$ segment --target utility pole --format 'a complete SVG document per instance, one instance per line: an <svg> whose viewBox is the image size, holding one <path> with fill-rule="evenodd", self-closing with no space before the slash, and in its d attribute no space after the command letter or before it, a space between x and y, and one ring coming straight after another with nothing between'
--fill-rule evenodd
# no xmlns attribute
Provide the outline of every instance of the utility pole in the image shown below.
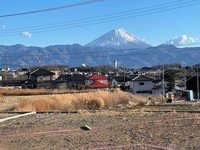
<svg viewBox="0 0 200 150"><path fill-rule="evenodd" d="M125 90L125 66L124 64L123 71L124 83L124 92Z"/></svg>
<svg viewBox="0 0 200 150"><path fill-rule="evenodd" d="M199 73L198 68L198 64L197 66L197 101L199 101L199 74L198 71Z"/></svg>
<svg viewBox="0 0 200 150"><path fill-rule="evenodd" d="M4 80L6 81L8 77L7 78L8 68L8 60L7 51L6 49L5 56L5 62L4 66L5 72L5 79Z"/></svg>
<svg viewBox="0 0 200 150"><path fill-rule="evenodd" d="M164 87L164 64L162 64L162 102L164 102L164 92L165 94Z"/></svg>

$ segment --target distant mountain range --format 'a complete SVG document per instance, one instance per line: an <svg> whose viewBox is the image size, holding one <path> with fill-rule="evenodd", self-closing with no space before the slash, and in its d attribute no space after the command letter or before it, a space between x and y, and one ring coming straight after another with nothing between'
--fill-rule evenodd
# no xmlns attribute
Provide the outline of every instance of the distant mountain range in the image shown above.
<svg viewBox="0 0 200 150"><path fill-rule="evenodd" d="M90 66L105 65L113 65L113 62L117 59L119 66L136 67L140 67L156 65L163 63L170 64L175 63L179 63L183 65L193 65L199 62L200 51L200 47L188 48L178 48L174 46L170 45L161 45L154 47L140 40L134 36L123 29L117 29L111 31L90 43L84 46L78 44L68 45L57 45L45 47L36 47L32 46L28 47L19 44L10 46L6 46L0 45L0 61L2 69L7 66L11 68L22 68L31 66L46 65L57 65L59 64L73 66L79 66L83 63Z"/></svg>

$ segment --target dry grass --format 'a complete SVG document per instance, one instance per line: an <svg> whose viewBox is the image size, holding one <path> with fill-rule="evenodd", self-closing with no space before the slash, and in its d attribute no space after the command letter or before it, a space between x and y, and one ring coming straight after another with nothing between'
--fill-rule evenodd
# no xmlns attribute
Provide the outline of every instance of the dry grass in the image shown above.
<svg viewBox="0 0 200 150"><path fill-rule="evenodd" d="M17 111L39 111L56 110L62 110L63 105L62 104L59 100L56 101L51 98L50 99L45 97L41 98L35 98L31 100L21 99L17 105L16 104L14 109Z"/></svg>
<svg viewBox="0 0 200 150"><path fill-rule="evenodd" d="M55 90L49 89L25 89L9 88L0 88L0 95L7 96L18 96L33 95L42 95L57 94L71 93L75 93L78 91L74 90L61 90L53 89Z"/></svg>
<svg viewBox="0 0 200 150"><path fill-rule="evenodd" d="M135 96L130 93L123 92L118 90L112 92L108 91L95 91L87 93L66 94L63 94L45 97L37 97L30 99L23 99L19 101L18 105L15 105L15 111L64 111L85 110L110 109L115 108L116 108L120 106L132 105L136 105L142 102L144 103L148 103L149 102L148 98L144 97Z"/></svg>
<svg viewBox="0 0 200 150"><path fill-rule="evenodd" d="M162 97L155 97L151 96L153 97L148 97L148 99L150 102L150 104L154 104L166 102L166 99L163 100Z"/></svg>
<svg viewBox="0 0 200 150"><path fill-rule="evenodd" d="M3 95L0 95L0 104L5 103L5 100Z"/></svg>

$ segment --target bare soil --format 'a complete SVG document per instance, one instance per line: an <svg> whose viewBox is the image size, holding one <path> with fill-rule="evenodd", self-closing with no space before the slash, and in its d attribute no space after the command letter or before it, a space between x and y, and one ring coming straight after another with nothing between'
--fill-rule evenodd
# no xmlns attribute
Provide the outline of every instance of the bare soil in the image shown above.
<svg viewBox="0 0 200 150"><path fill-rule="evenodd" d="M6 121L0 123L0 150L42 150L40 149L49 150L88 150L86 149L94 150L113 149L142 150L140 149L149 150L159 149L164 150L171 150L175 149L182 150L200 150L200 114L166 113L145 113L141 110L199 110L199 105L195 106L141 106L122 107L123 109L110 111L106 110L102 111L95 111L91 112L85 111L80 111L77 113L50 113L36 114ZM20 101L20 99L24 98L28 100L36 96L4 96L0 103L0 112L7 110L12 110L12 107ZM0 113L0 119L16 115L16 114ZM86 125L90 126L92 130L84 130L80 128Z"/></svg>
<svg viewBox="0 0 200 150"><path fill-rule="evenodd" d="M68 113L53 113L37 114L10 120L0 123L0 150L42 150L40 149L49 150L83 150L92 149L96 150L107 149L115 149L140 150L142 149L147 150L162 149L171 150L175 149L182 150L200 150L200 114L162 113L164 114L156 113L139 113L129 110L125 110L123 111L101 111L90 113L91 112ZM84 130L80 129L85 125L91 126L91 130Z"/></svg>

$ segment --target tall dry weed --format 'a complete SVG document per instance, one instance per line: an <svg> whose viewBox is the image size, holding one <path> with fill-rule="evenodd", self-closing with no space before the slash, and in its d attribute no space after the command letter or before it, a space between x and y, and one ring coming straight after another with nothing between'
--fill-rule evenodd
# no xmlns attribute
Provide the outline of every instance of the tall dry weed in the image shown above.
<svg viewBox="0 0 200 150"><path fill-rule="evenodd" d="M21 99L17 105L15 105L15 109L13 110L18 111L43 111L58 110L62 111L64 108L62 102L60 100L49 98L36 98L32 99Z"/></svg>
<svg viewBox="0 0 200 150"><path fill-rule="evenodd" d="M0 95L0 103L5 103L5 100L3 95Z"/></svg>
<svg viewBox="0 0 200 150"><path fill-rule="evenodd" d="M18 111L50 111L54 110L61 111L85 110L93 110L102 109L115 108L119 105L129 105L131 101L131 105L135 105L141 102L148 102L148 98L142 98L134 95L130 93L119 91L121 90L117 90L112 92L108 91L94 91L87 93L66 94L55 95L53 96L40 97L32 99L24 99L20 101L18 105L15 106L15 110Z"/></svg>

